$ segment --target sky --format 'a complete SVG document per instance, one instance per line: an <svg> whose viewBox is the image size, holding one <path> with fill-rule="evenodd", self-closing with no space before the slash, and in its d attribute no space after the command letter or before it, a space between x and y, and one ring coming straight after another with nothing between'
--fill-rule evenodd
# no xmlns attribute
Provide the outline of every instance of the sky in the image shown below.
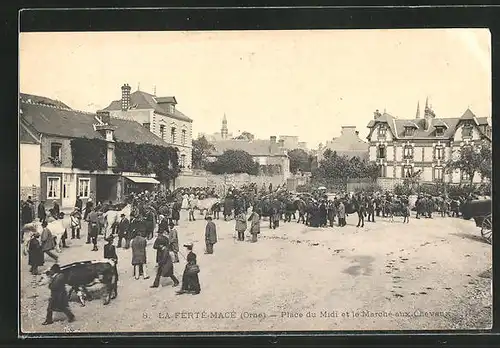
<svg viewBox="0 0 500 348"><path fill-rule="evenodd" d="M491 39L488 29L413 29L409 30L320 30L298 31L209 31L187 32L105 32L20 33L20 92L39 95L60 100L75 109L94 112L121 98L121 85L128 83L134 91L138 89L153 94L155 87L157 96L176 96L177 108L193 120L193 138L198 132L211 133L220 131L222 118L226 114L229 131L235 135L247 130L258 138L267 139L272 135L296 135L311 148L340 135L341 125L355 125L364 140L368 133L367 125L377 108L399 118L414 118L418 101L422 114L427 96L437 117L460 117L468 107L479 117L491 117Z"/></svg>

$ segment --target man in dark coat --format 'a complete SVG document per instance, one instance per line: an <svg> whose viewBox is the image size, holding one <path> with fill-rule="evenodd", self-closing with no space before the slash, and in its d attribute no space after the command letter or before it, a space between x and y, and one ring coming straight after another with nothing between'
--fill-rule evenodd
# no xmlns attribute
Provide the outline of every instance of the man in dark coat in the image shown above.
<svg viewBox="0 0 500 348"><path fill-rule="evenodd" d="M81 195L78 195L78 196L75 203L75 208L79 208L80 211L82 211L83 205L83 201L81 199Z"/></svg>
<svg viewBox="0 0 500 348"><path fill-rule="evenodd" d="M368 222L375 222L375 218L374 220L375 214L375 201L372 197L368 197L367 200L367 210Z"/></svg>
<svg viewBox="0 0 500 348"><path fill-rule="evenodd" d="M46 202L42 201L41 201L38 206L37 211L37 215L40 222L44 222L46 219L46 215L47 217L44 203Z"/></svg>
<svg viewBox="0 0 500 348"><path fill-rule="evenodd" d="M335 221L335 217L337 213L336 210L336 208L333 202L331 201L329 201L327 207L327 213L329 225L331 227L333 227Z"/></svg>
<svg viewBox="0 0 500 348"><path fill-rule="evenodd" d="M33 221L33 212L32 207L27 201L23 203L22 210L22 225L30 223Z"/></svg>
<svg viewBox="0 0 500 348"><path fill-rule="evenodd" d="M159 287L160 277L169 277L174 281L173 287L176 287L179 283L178 279L175 277L174 272L173 263L170 254L168 244L168 239L166 240L162 240L158 243L159 247L159 252L160 252L159 256L157 273L154 282L150 287L155 288Z"/></svg>
<svg viewBox="0 0 500 348"><path fill-rule="evenodd" d="M35 232L29 242L28 247L28 253L29 257L28 259L28 263L31 267L29 272L34 275L38 275L38 267L44 265L44 253L42 249L41 245L38 239L41 235L37 232Z"/></svg>
<svg viewBox="0 0 500 348"><path fill-rule="evenodd" d="M358 217L358 223L356 227L364 227L364 219L366 211L365 201L364 198L359 197L356 201L356 209Z"/></svg>
<svg viewBox="0 0 500 348"><path fill-rule="evenodd" d="M153 245L153 249L157 250L156 257L156 263L159 264L161 257L162 250L161 247L163 245L169 245L169 240L167 236L165 235L163 231L158 230L158 235Z"/></svg>
<svg viewBox="0 0 500 348"><path fill-rule="evenodd" d="M326 204L323 200L320 204L319 209L319 226L322 227L326 227L327 223L327 211Z"/></svg>
<svg viewBox="0 0 500 348"><path fill-rule="evenodd" d="M92 242L93 246L92 252L93 251L98 251L97 244L97 239L99 231L99 217L97 212L97 208L94 208L88 217L89 222L88 224L89 228L88 237L88 243Z"/></svg>
<svg viewBox="0 0 500 348"><path fill-rule="evenodd" d="M212 218L209 214L206 218L207 219L207 223L205 233L206 250L205 254L213 254L213 247L217 242L217 237L216 226L214 222L213 223Z"/></svg>
<svg viewBox="0 0 500 348"><path fill-rule="evenodd" d="M53 206L51 210L51 212L52 216L56 219L59 219L60 211L60 207L56 200L53 201Z"/></svg>
<svg viewBox="0 0 500 348"><path fill-rule="evenodd" d="M87 220L88 215L89 215L93 208L93 201L90 197L87 202L86 202L84 215L83 219L86 220Z"/></svg>
<svg viewBox="0 0 500 348"><path fill-rule="evenodd" d="M196 253L192 252L193 246L192 242L184 245L188 250L189 252L186 257L187 263L183 274L182 281L181 290L177 292L177 294L190 293L194 295L201 293L201 289L198 275L200 271L199 267L197 264L197 260Z"/></svg>
<svg viewBox="0 0 500 348"><path fill-rule="evenodd" d="M129 229L130 225L129 221L125 216L125 214L121 214L121 218L119 222L118 223L118 243L116 247L121 248L122 244L122 240L125 239L125 249L128 249L130 246L130 242Z"/></svg>
<svg viewBox="0 0 500 348"><path fill-rule="evenodd" d="M168 233L169 224L168 219L166 219L164 215L159 215L158 233Z"/></svg>
<svg viewBox="0 0 500 348"><path fill-rule="evenodd" d="M42 325L48 325L53 323L53 311L64 312L68 318L68 322L72 322L76 319L74 315L69 308L68 297L65 286L65 276L60 272L60 268L58 264L54 264L49 272L49 274L52 278L49 285L49 289L51 290L51 294L48 305L46 318Z"/></svg>

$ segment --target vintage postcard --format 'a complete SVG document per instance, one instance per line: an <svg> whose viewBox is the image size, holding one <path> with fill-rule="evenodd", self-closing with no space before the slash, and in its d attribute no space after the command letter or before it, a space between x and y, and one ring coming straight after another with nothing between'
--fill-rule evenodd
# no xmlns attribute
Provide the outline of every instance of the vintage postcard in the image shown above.
<svg viewBox="0 0 500 348"><path fill-rule="evenodd" d="M492 328L491 105L491 63L490 34L487 29L414 29L410 30L342 30L147 32L56 32L20 33L19 148L20 171L19 314L22 333L105 333L351 330L455 330Z"/></svg>

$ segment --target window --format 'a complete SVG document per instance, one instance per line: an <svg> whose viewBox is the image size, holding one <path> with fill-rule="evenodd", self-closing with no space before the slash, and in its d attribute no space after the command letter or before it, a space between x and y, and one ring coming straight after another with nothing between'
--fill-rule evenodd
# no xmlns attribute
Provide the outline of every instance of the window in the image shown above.
<svg viewBox="0 0 500 348"><path fill-rule="evenodd" d="M386 147L384 145L380 145L377 150L377 158L386 158Z"/></svg>
<svg viewBox="0 0 500 348"><path fill-rule="evenodd" d="M403 177L406 178L411 177L413 173L413 167L411 166L404 166L403 169Z"/></svg>
<svg viewBox="0 0 500 348"><path fill-rule="evenodd" d="M461 173L461 181L470 181L470 176L467 172L462 170Z"/></svg>
<svg viewBox="0 0 500 348"><path fill-rule="evenodd" d="M90 186L90 179L88 178L79 178L78 185L78 189L79 195L83 198L89 198Z"/></svg>
<svg viewBox="0 0 500 348"><path fill-rule="evenodd" d="M160 125L159 130L160 128L160 136L164 141L165 139L165 127L164 125Z"/></svg>
<svg viewBox="0 0 500 348"><path fill-rule="evenodd" d="M413 147L409 145L405 145L403 149L403 158L405 159L409 159L413 158Z"/></svg>
<svg viewBox="0 0 500 348"><path fill-rule="evenodd" d="M174 105L172 104L168 104L168 112L173 114L175 109L174 110Z"/></svg>
<svg viewBox="0 0 500 348"><path fill-rule="evenodd" d="M414 134L414 128L412 127L405 127L405 136L413 136Z"/></svg>
<svg viewBox="0 0 500 348"><path fill-rule="evenodd" d="M436 136L443 136L444 134L444 128L442 127L437 127L436 130Z"/></svg>
<svg viewBox="0 0 500 348"><path fill-rule="evenodd" d="M434 181L442 181L443 179L443 175L444 171L442 167L435 167L434 170Z"/></svg>
<svg viewBox="0 0 500 348"><path fill-rule="evenodd" d="M468 124L467 124L462 127L462 137L472 137L472 125Z"/></svg>
<svg viewBox="0 0 500 348"><path fill-rule="evenodd" d="M182 130L181 141L182 145L185 145L186 143L186 132L187 134L186 130Z"/></svg>
<svg viewBox="0 0 500 348"><path fill-rule="evenodd" d="M171 129L171 139L172 143L176 143L176 129L177 128L173 127Z"/></svg>
<svg viewBox="0 0 500 348"><path fill-rule="evenodd" d="M379 176L382 177L386 177L386 167L382 165L379 165Z"/></svg>
<svg viewBox="0 0 500 348"><path fill-rule="evenodd" d="M436 146L434 151L434 156L436 160L443 160L444 158L444 148L441 146Z"/></svg>
<svg viewBox="0 0 500 348"><path fill-rule="evenodd" d="M55 159L61 159L61 154L62 144L60 143L51 143L51 157Z"/></svg>
<svg viewBox="0 0 500 348"><path fill-rule="evenodd" d="M386 132L387 130L385 125L380 125L378 129L378 136L380 137L384 137L386 136Z"/></svg>
<svg viewBox="0 0 500 348"><path fill-rule="evenodd" d="M182 154L181 157L180 165L182 169L183 168L185 167L186 159L186 155L184 154Z"/></svg>
<svg viewBox="0 0 500 348"><path fill-rule="evenodd" d="M47 198L50 199L58 199L60 196L60 178L58 177L48 177L47 180Z"/></svg>
<svg viewBox="0 0 500 348"><path fill-rule="evenodd" d="M143 123L143 126L148 130L150 130L150 123Z"/></svg>

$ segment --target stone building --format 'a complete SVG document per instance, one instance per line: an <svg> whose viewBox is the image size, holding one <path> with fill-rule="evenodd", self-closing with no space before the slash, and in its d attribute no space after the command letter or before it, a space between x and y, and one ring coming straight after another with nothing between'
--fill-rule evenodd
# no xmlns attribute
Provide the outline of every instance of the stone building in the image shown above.
<svg viewBox="0 0 500 348"><path fill-rule="evenodd" d="M155 179L155 175L142 175L138 173L115 172L116 160L114 152L115 140L132 143L168 146L165 142L135 121L123 119L112 119L107 111L92 113L72 109L59 105L43 103L39 100L22 94L19 102L20 108L19 115L21 178L21 193L27 196L31 188L38 186L38 195L31 194L35 200L57 201L63 209L72 208L79 194L85 202L91 197L99 201L121 201L125 195L134 190L151 189L160 182ZM73 168L71 140L77 138L99 139L107 141L107 169L91 171Z"/></svg>
<svg viewBox="0 0 500 348"><path fill-rule="evenodd" d="M426 100L424 118L420 118L420 110L418 104L415 118L409 119L400 119L385 112L381 114L378 110L374 113L374 118L368 123L369 133L369 160L379 165L381 178L404 178L417 171L421 172L420 178L422 182L430 182L441 181L453 183L470 182L467 174L456 171L450 174L445 174L445 165L452 155L457 153L461 146L473 146L484 139L491 141L491 128L486 117L477 117L468 107L461 117L447 118L437 118L431 107ZM482 180L478 173L472 180L477 183Z"/></svg>
<svg viewBox="0 0 500 348"><path fill-rule="evenodd" d="M340 156L357 157L361 159L368 159L368 154L369 144L360 138L355 126L346 125L341 127L341 135L332 139L332 140L327 141L325 145L320 144L320 145L316 153L318 164L324 158L323 154L328 149L335 152Z"/></svg>
<svg viewBox="0 0 500 348"><path fill-rule="evenodd" d="M160 97L138 90L130 94L131 89L128 84L124 84L121 88L121 99L113 101L104 110L109 111L110 117L115 118L135 121L141 124L151 132L160 138L166 143L179 149L179 164L184 171L190 171L192 167L192 124L193 120L182 113L177 107L177 101L175 96Z"/></svg>

